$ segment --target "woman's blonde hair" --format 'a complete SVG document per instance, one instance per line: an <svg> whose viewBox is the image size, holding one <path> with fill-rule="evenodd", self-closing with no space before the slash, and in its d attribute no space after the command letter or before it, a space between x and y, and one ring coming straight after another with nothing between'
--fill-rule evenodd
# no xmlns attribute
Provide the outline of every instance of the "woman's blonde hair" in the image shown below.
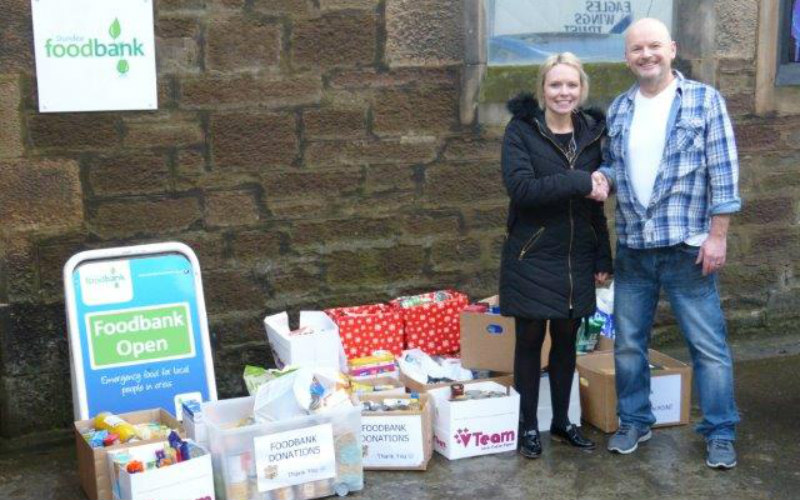
<svg viewBox="0 0 800 500"><path fill-rule="evenodd" d="M537 78L536 94L540 108L544 109L544 87L546 75L556 66L560 64L566 65L571 67L578 71L581 89L579 105L583 105L588 98L589 90L589 79L583 68L583 66L579 58L570 52L563 52L549 56L545 62L540 66Z"/></svg>

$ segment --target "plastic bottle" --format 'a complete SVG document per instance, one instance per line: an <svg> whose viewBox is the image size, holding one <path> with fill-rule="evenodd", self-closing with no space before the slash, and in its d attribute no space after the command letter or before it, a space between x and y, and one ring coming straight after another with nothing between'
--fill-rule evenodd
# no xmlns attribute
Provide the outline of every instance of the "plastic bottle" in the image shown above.
<svg viewBox="0 0 800 500"><path fill-rule="evenodd" d="M105 430L118 435L120 442L124 443L128 441L136 435L135 429L132 425L121 418L109 412L100 412L94 419L94 425L97 430Z"/></svg>

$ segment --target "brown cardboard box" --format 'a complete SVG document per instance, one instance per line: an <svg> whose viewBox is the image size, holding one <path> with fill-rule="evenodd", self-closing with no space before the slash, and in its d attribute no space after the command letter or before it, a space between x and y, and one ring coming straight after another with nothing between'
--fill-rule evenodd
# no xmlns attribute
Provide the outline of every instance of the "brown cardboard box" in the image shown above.
<svg viewBox="0 0 800 500"><path fill-rule="evenodd" d="M421 406L420 410L393 411L387 412L362 412L362 445L365 451L364 462L364 470L426 470L433 451L433 401L428 394L420 394L419 398ZM410 438L417 437L416 443L412 440L403 447L410 452L397 454L402 456L390 456L393 450L387 446L368 442L371 436L379 432L373 432L366 428L372 419L376 422L402 420L411 416L412 423L419 425L419 434L414 430L407 429L403 431ZM378 394L360 396L360 401L370 401L381 402L386 399L403 399L410 400L410 396L406 395L401 396ZM383 457L378 457L374 451L380 451Z"/></svg>
<svg viewBox="0 0 800 500"><path fill-rule="evenodd" d="M614 347L614 340L601 334L598 337L598 341L595 348L595 351L613 351Z"/></svg>
<svg viewBox="0 0 800 500"><path fill-rule="evenodd" d="M410 392L417 392L421 394L434 389L450 386L453 382L446 382L434 384L421 384L407 376L401 370L400 375L400 380ZM476 380L472 380L467 382L488 381L494 381L508 387L509 386L513 386L513 374L501 374L491 378Z"/></svg>
<svg viewBox="0 0 800 500"><path fill-rule="evenodd" d="M605 432L614 432L618 427L614 358L613 352L604 351L593 353L578 357L577 364L579 375L581 407L583 420ZM691 366L654 350L649 350L651 369L651 400L657 420L655 427L688 424L690 407L692 370Z"/></svg>
<svg viewBox="0 0 800 500"><path fill-rule="evenodd" d="M463 311L460 318L462 367L473 369L484 369L507 373L514 373L515 321L513 317L467 311ZM551 340L548 331L543 344L541 354L541 366L543 370L548 365ZM493 305L499 305L498 295L477 302Z"/></svg>
<svg viewBox="0 0 800 500"><path fill-rule="evenodd" d="M389 376L380 376L361 379L352 379L350 384L355 384L373 387L382 386L386 388L380 391L362 391L359 395L366 395L377 394L381 396L392 395L402 395L406 393L404 384L397 378ZM393 388L388 389L389 385ZM359 392L357 389L355 392Z"/></svg>
<svg viewBox="0 0 800 500"><path fill-rule="evenodd" d="M153 442L162 441L162 439L156 439L145 441L138 441L128 444L121 444L103 448L92 448L81 435L93 428L93 419L78 421L74 423L79 475L82 488L90 500L112 500L111 484L108 474L107 460L106 456L108 451L114 451L137 445ZM153 422L158 422L178 431L183 434L181 424L169 413L161 408L120 414L121 418L132 424L137 424Z"/></svg>

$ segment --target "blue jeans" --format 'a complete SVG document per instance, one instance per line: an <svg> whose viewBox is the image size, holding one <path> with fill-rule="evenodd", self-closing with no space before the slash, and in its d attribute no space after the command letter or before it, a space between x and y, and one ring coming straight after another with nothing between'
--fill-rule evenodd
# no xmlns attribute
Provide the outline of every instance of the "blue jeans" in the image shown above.
<svg viewBox="0 0 800 500"><path fill-rule="evenodd" d="M650 374L647 355L653 321L661 289L664 289L688 345L693 362L695 386L698 392L703 419L695 429L706 438L735 439L735 426L740 420L734 399L732 358L726 339L727 334L720 303L715 275L703 276L701 266L695 263L700 249L682 244L676 246L656 249L636 250L618 244L615 265L615 293L614 310L616 326L615 351L616 385L618 400L618 413L621 423L630 424L644 431L656 422L650 404Z"/></svg>

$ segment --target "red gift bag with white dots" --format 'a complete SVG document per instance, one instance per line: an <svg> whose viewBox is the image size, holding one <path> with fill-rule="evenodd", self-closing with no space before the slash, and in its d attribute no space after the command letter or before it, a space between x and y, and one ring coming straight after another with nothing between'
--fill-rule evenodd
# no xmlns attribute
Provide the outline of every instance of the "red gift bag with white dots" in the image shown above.
<svg viewBox="0 0 800 500"><path fill-rule="evenodd" d="M392 352L395 356L399 356L402 352L404 345L403 320L400 311L386 304L372 304L359 306L336 308L325 310L325 313L329 315L338 326L341 340L348 359L369 356L376 350L384 350Z"/></svg>
<svg viewBox="0 0 800 500"><path fill-rule="evenodd" d="M444 290L411 297L402 297L389 302L403 313L405 332L405 349L419 348L430 355L456 354L460 349L460 313L470 304L467 295L451 290Z"/></svg>

